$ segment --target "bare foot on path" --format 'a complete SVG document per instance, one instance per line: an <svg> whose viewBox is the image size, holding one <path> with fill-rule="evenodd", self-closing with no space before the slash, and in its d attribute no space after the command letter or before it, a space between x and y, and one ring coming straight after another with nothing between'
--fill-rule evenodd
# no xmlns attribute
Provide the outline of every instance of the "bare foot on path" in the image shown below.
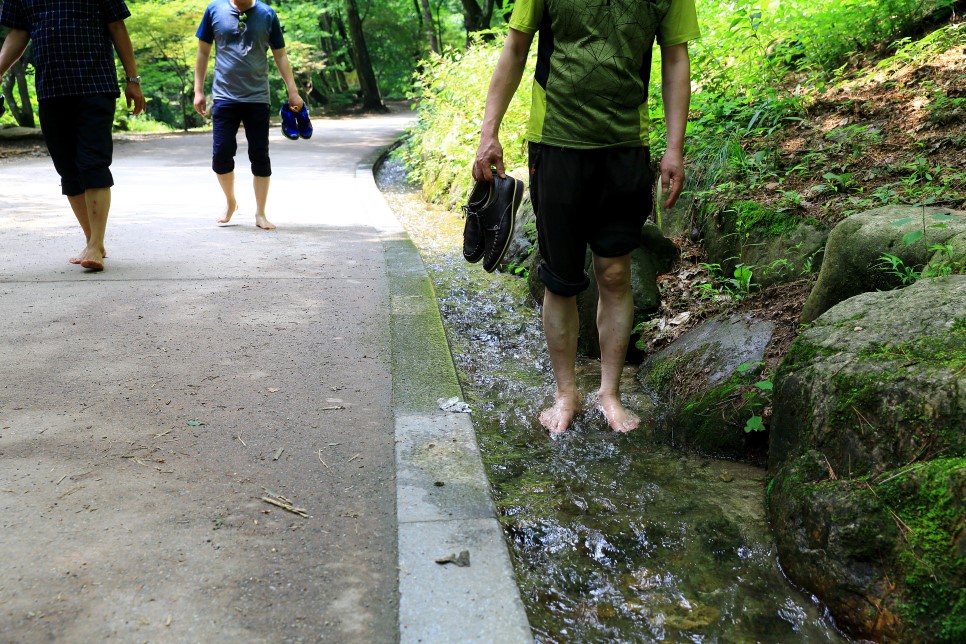
<svg viewBox="0 0 966 644"><path fill-rule="evenodd" d="M618 396L611 394L602 394L598 392L598 397L597 406L602 412L610 427L616 432L625 433L632 431L638 427L640 423L640 418L624 408Z"/></svg>
<svg viewBox="0 0 966 644"><path fill-rule="evenodd" d="M277 227L269 221L267 219L264 215L256 215L256 226L263 229L268 230L273 230Z"/></svg>
<svg viewBox="0 0 966 644"><path fill-rule="evenodd" d="M575 415L580 409L580 402L576 393L572 394L565 394L557 393L555 397L555 404L542 412L539 417L540 424L549 431L551 435L559 435L565 432L570 425Z"/></svg>
<svg viewBox="0 0 966 644"><path fill-rule="evenodd" d="M78 265L82 263L84 252L86 252L86 249L76 256L69 258L68 262L71 264ZM107 258L106 250L101 249L102 258Z"/></svg>
<svg viewBox="0 0 966 644"><path fill-rule="evenodd" d="M92 271L100 271L104 270L104 254L100 251L95 251L87 249L79 259L79 263L82 268Z"/></svg>
<svg viewBox="0 0 966 644"><path fill-rule="evenodd" d="M217 223L221 224L225 224L229 223L233 215L238 209L237 204L231 204L230 206L226 207L226 211L222 218L218 219Z"/></svg>

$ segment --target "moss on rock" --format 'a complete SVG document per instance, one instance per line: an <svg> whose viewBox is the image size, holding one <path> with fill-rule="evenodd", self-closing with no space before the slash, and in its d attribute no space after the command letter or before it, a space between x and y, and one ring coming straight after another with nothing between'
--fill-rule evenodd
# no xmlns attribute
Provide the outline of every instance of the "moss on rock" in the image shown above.
<svg viewBox="0 0 966 644"><path fill-rule="evenodd" d="M964 523L964 494L966 490L966 458L958 457L918 464L892 475L877 477L882 482L871 486L901 524L904 538L896 559L904 588L901 601L903 610L920 632L922 639L947 642L966 642L966 527Z"/></svg>
<svg viewBox="0 0 966 644"><path fill-rule="evenodd" d="M738 233L743 236L759 235L771 237L776 237L794 230L804 222L801 218L768 208L757 202L751 201L738 201L730 205L735 214L735 226Z"/></svg>

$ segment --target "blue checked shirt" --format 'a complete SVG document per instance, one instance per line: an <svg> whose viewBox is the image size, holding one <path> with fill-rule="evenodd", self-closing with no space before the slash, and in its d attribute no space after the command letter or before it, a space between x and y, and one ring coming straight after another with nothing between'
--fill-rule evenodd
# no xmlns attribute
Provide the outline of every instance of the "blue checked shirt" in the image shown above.
<svg viewBox="0 0 966 644"><path fill-rule="evenodd" d="M0 25L29 32L33 45L33 65L36 71L37 99L98 94L120 95L112 41L107 30L107 24L125 19L131 15L123 0L3 0L0 9Z"/></svg>

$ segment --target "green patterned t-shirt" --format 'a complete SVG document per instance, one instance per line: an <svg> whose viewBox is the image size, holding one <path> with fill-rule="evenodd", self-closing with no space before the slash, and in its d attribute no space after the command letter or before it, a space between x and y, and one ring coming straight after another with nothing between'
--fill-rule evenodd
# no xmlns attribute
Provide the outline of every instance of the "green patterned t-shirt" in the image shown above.
<svg viewBox="0 0 966 644"><path fill-rule="evenodd" d="M700 36L693 0L517 0L509 24L511 28L529 34L538 33L537 62L527 137L529 141L570 148L591 148L647 146L649 141L647 96L654 39L662 46L681 44Z"/></svg>

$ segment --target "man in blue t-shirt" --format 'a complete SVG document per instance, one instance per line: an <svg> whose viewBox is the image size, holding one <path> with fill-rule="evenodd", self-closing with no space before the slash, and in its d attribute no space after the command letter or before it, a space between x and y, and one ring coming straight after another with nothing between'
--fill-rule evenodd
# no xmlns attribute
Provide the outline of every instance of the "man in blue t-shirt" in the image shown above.
<svg viewBox="0 0 966 644"><path fill-rule="evenodd" d="M255 225L268 231L277 227L266 218L265 209L271 173L271 165L268 152L270 101L267 54L269 48L288 90L288 102L293 112L300 111L304 103L299 94L285 49L285 44L278 16L270 6L256 0L215 0L208 5L196 34L199 42L195 71L195 110L204 117L206 112L204 85L212 44L216 44L216 56L212 90L213 154L212 167L226 198L226 211L217 223L228 224L237 207L234 191L234 157L237 149L236 136L240 124L244 124L249 150L256 202Z"/></svg>
<svg viewBox="0 0 966 644"><path fill-rule="evenodd" d="M110 170L113 150L112 131L117 99L120 95L114 55L116 50L126 74L124 93L129 107L133 106L135 116L146 108L131 41L124 22L131 14L123 0L63 0L59 2L43 2L28 0L3 0L0 4L0 25L10 28L0 53L0 79L24 52L29 41L33 42L33 62L40 123L48 151L61 180L61 188L88 241L83 251L68 261L91 271L104 270L104 239L111 200L112 174Z"/></svg>

